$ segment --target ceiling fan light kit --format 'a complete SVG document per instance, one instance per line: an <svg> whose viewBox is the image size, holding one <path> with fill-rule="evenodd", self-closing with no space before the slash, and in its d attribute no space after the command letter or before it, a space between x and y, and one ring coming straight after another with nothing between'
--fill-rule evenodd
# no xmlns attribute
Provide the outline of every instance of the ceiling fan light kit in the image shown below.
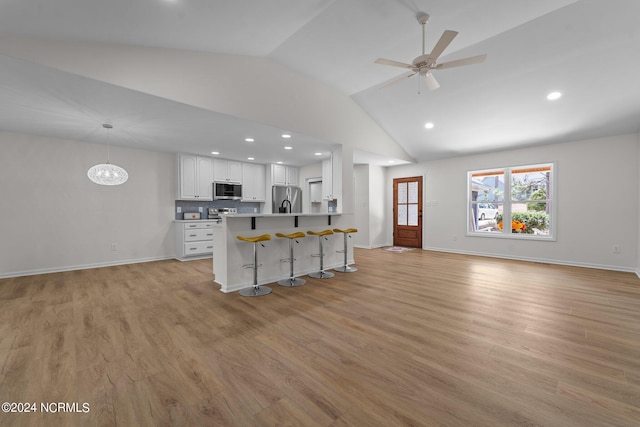
<svg viewBox="0 0 640 427"><path fill-rule="evenodd" d="M107 162L102 164L95 165L90 168L87 173L88 178L93 182L99 185L111 186L124 184L128 179L128 173L121 167L110 163L109 158L109 151L108 131L114 127L110 124L106 123L102 125L107 131Z"/></svg>
<svg viewBox="0 0 640 427"><path fill-rule="evenodd" d="M429 54L425 53L425 25L429 19L429 15L421 11L417 15L417 19L422 28L422 54L414 59L411 64L401 62L382 58L377 59L374 63L408 69L411 71L395 79L380 88L385 88L418 74L423 78L428 89L431 91L438 89L440 85L430 71L480 63L485 61L487 55L485 54L442 63L436 63L440 56L459 33L451 30L445 30Z"/></svg>

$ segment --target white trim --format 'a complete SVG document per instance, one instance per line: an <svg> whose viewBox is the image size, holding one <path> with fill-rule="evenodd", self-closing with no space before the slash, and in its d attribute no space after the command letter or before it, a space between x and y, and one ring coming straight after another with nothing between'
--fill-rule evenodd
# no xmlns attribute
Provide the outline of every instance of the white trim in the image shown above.
<svg viewBox="0 0 640 427"><path fill-rule="evenodd" d="M373 249L385 247L390 246L392 246L392 244L384 244L366 245L354 244L353 247L363 249Z"/></svg>
<svg viewBox="0 0 640 427"><path fill-rule="evenodd" d="M558 265L569 266L607 270L626 272L635 272L640 279L640 270L633 268L599 264L595 264L576 262L558 260L552 259L528 257L508 256L500 254L495 254L471 251L455 250L432 247L424 247L423 250L468 255L502 259L541 263Z"/></svg>
<svg viewBox="0 0 640 427"><path fill-rule="evenodd" d="M156 257L127 260L122 260L113 262L109 262L62 267L14 272L0 274L0 279L25 276L55 273L78 270L107 267L122 265L141 263L173 259L177 259L173 256L163 256L161 257Z"/></svg>

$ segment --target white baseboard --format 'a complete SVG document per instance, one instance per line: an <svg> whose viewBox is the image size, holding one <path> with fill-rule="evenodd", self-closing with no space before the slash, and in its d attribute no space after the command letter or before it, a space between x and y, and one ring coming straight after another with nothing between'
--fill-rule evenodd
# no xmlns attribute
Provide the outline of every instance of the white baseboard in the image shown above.
<svg viewBox="0 0 640 427"><path fill-rule="evenodd" d="M469 255L486 257L504 259L523 261L559 265L580 267L607 270L626 272L635 272L640 279L640 270L633 268L628 268L617 266L599 264L583 263L565 260L550 259L530 257L508 256L501 254L495 254L480 252L455 250L433 247L423 247L423 250Z"/></svg>
<svg viewBox="0 0 640 427"><path fill-rule="evenodd" d="M7 278L25 276L30 276L44 274L63 272L67 271L80 270L113 266L131 264L150 262L171 259L175 259L175 256L164 256L160 257L154 257L126 260L122 260L110 262L88 264L71 266L49 268L45 269L30 270L5 273L0 273L0 279Z"/></svg>
<svg viewBox="0 0 640 427"><path fill-rule="evenodd" d="M392 246L392 244L383 244L365 245L354 244L354 247L362 249L373 249L385 247L390 246Z"/></svg>

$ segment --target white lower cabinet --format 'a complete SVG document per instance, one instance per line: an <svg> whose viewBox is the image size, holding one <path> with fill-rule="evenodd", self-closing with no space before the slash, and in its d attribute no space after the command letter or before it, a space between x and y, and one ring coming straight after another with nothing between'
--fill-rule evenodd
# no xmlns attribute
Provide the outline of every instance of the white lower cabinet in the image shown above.
<svg viewBox="0 0 640 427"><path fill-rule="evenodd" d="M178 259L186 259L190 257L205 257L213 255L213 226L216 222L203 220L197 221L181 221L175 223L176 237L176 250Z"/></svg>

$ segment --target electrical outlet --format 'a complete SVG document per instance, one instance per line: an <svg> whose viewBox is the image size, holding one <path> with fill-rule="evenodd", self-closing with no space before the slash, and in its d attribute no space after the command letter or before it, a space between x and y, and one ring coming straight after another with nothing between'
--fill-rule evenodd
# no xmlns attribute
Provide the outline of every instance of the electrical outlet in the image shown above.
<svg viewBox="0 0 640 427"><path fill-rule="evenodd" d="M198 210L201 214L203 211L203 207L199 207Z"/></svg>
<svg viewBox="0 0 640 427"><path fill-rule="evenodd" d="M112 243L111 246L111 250L113 251L117 251L117 243Z"/></svg>
<svg viewBox="0 0 640 427"><path fill-rule="evenodd" d="M621 246L617 244L616 244L612 246L612 252L617 254L621 253Z"/></svg>
<svg viewBox="0 0 640 427"><path fill-rule="evenodd" d="M182 213L182 209L179 205L177 208L177 213L179 213L177 214Z"/></svg>

